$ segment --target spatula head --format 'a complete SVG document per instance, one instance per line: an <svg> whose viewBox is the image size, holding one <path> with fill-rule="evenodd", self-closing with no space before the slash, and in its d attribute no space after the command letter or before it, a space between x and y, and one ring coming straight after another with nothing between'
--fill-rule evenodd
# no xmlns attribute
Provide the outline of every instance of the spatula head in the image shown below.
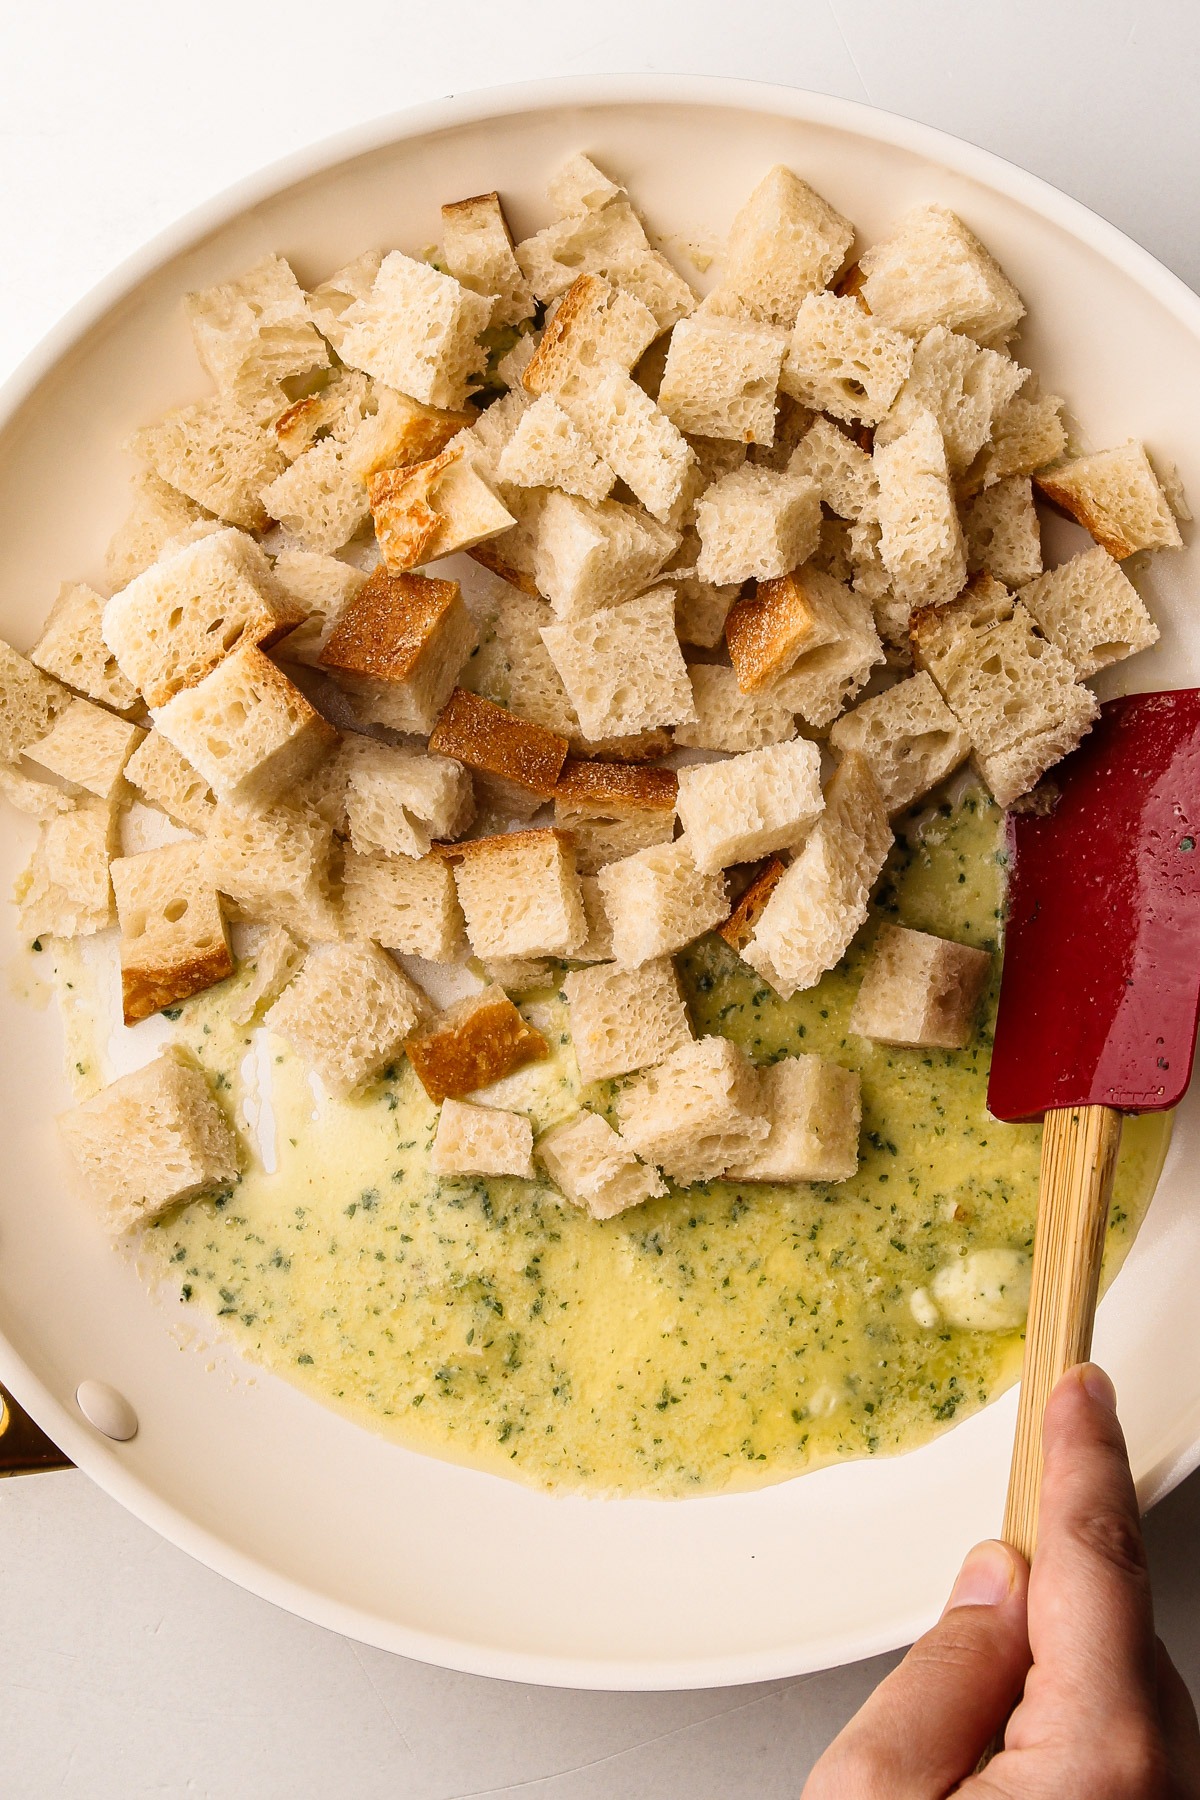
<svg viewBox="0 0 1200 1800"><path fill-rule="evenodd" d="M1051 1108L1098 1103L1127 1111L1163 1110L1178 1103L1190 1080L1200 1002L1200 689L1126 696L1106 703L1089 737L1047 778L1060 793L1052 811L1009 815L1010 876L1002 985L989 1084L989 1110L1002 1121L1035 1119Z"/></svg>

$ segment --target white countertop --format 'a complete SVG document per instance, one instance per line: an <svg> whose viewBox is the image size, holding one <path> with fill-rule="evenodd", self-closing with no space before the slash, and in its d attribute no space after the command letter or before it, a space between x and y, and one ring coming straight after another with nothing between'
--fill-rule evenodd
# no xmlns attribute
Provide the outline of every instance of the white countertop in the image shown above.
<svg viewBox="0 0 1200 1800"><path fill-rule="evenodd" d="M1186 0L753 0L608 0L594 11L541 0L503 9L471 0L420 8L391 1L211 0L203 8L171 8L148 0L62 1L0 13L0 193L0 376L6 376L61 312L147 237L231 181L317 137L443 93L550 74L655 69L760 77L868 102L952 131L1024 165L1094 207L1200 288L1200 239L1193 228L1200 173L1200 13ZM1 1690L0 1789L9 1799L183 1797L193 1800L453 1800L515 1794L549 1800L774 1800L796 1795L814 1758L894 1658L758 1688L637 1696L538 1690L445 1673L349 1643L257 1600L173 1550L73 1471L0 1483ZM1154 1512L1148 1526L1161 1633L1196 1693L1200 1691L1200 1474Z"/></svg>

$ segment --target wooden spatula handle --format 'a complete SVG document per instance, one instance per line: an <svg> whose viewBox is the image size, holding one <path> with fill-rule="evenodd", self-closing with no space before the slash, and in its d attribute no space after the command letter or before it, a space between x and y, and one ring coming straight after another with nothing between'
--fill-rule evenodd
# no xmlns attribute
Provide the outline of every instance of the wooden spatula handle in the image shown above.
<svg viewBox="0 0 1200 1800"><path fill-rule="evenodd" d="M1045 1115L1031 1289L1016 1432L1002 1536L1029 1560L1036 1544L1042 1467L1042 1426L1045 1407L1053 1387L1068 1368L1089 1357L1110 1200L1121 1131L1121 1114L1105 1106L1081 1106L1050 1111Z"/></svg>

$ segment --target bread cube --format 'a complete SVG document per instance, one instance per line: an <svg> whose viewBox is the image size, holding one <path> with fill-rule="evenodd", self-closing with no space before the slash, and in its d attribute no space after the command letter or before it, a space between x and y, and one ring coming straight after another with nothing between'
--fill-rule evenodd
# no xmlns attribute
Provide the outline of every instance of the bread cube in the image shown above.
<svg viewBox="0 0 1200 1800"><path fill-rule="evenodd" d="M587 1084L626 1074L658 1063L692 1038L692 1031L671 959L663 956L632 971L607 963L571 972L562 982L569 1009L570 1029L581 1081Z"/></svg>
<svg viewBox="0 0 1200 1800"><path fill-rule="evenodd" d="M695 457L684 436L633 379L618 369L604 374L590 387L581 417L590 443L605 463L659 522L668 525Z"/></svg>
<svg viewBox="0 0 1200 1800"><path fill-rule="evenodd" d="M660 587L631 600L542 628L542 637L575 710L586 738L594 740L630 735L656 727L676 725L695 718L690 683L674 629L674 593L669 587Z"/></svg>
<svg viewBox="0 0 1200 1800"><path fill-rule="evenodd" d="M884 651L876 629L871 606L864 597L810 565L796 576L815 599L815 608L822 632L830 632L823 643L800 653L789 669L774 682L771 696L802 717L813 730L824 730L866 683L872 669L884 660Z"/></svg>
<svg viewBox="0 0 1200 1800"><path fill-rule="evenodd" d="M696 523L702 545L695 570L699 579L717 584L778 577L806 561L818 547L821 521L820 496L816 483L807 478L748 464L712 483L696 507Z"/></svg>
<svg viewBox="0 0 1200 1800"><path fill-rule="evenodd" d="M459 433L474 426L477 416L473 408L447 410L426 405L392 389L374 383L370 385L372 410L358 423L343 445L343 460L347 469L366 485L374 474L386 469L413 465L438 457Z"/></svg>
<svg viewBox="0 0 1200 1800"><path fill-rule="evenodd" d="M1182 540L1176 519L1142 444L1132 439L1117 447L1057 465L1036 475L1036 485L1046 498L1078 521L1113 558L1121 560L1141 550L1181 547Z"/></svg>
<svg viewBox="0 0 1200 1800"><path fill-rule="evenodd" d="M507 664L507 708L518 717L535 724L567 741L581 736L578 718L541 636L541 628L555 618L549 606L538 598L514 591L504 595L494 620L495 636Z"/></svg>
<svg viewBox="0 0 1200 1800"><path fill-rule="evenodd" d="M796 317L781 378L784 391L804 405L839 419L875 425L888 413L909 374L914 354L911 340L865 313L855 299L828 293L812 293L803 300Z"/></svg>
<svg viewBox="0 0 1200 1800"><path fill-rule="evenodd" d="M32 859L15 883L14 892L22 934L30 940L44 936L76 937L105 930L115 919L109 867L116 848L116 815L112 802L96 800L47 820Z"/></svg>
<svg viewBox="0 0 1200 1800"><path fill-rule="evenodd" d="M743 1163L768 1136L769 1122L764 1112L758 1073L739 1046L722 1037L704 1037L681 1046L656 1067L639 1072L617 1096L616 1104L621 1136L638 1155L680 1184L717 1178L735 1164Z"/></svg>
<svg viewBox="0 0 1200 1800"><path fill-rule="evenodd" d="M260 493L264 507L302 547L310 551L330 553L349 543L365 522L369 511L365 489L355 473L346 466L343 446L332 438L323 438L304 451Z"/></svg>
<svg viewBox="0 0 1200 1800"><path fill-rule="evenodd" d="M769 1134L744 1162L728 1169L731 1180L777 1182L841 1182L857 1173L861 1109L861 1085L858 1073L808 1054L788 1057L759 1071L760 1096L770 1127Z"/></svg>
<svg viewBox="0 0 1200 1800"><path fill-rule="evenodd" d="M492 958L481 964L485 980L502 988L510 995L521 996L557 985L559 970L557 958Z"/></svg>
<svg viewBox="0 0 1200 1800"><path fill-rule="evenodd" d="M329 352L307 313L305 298L287 261L271 253L238 278L189 294L184 304L199 360L218 389L257 417L271 417L287 403L282 382L329 365Z"/></svg>
<svg viewBox="0 0 1200 1800"><path fill-rule="evenodd" d="M498 987L490 986L446 1009L429 1028L411 1038L407 1047L410 1062L430 1098L438 1105L449 1099L461 1099L488 1086L533 1061L544 1060L550 1048L542 1034L526 1022L507 995Z"/></svg>
<svg viewBox="0 0 1200 1800"><path fill-rule="evenodd" d="M286 467L286 460L273 435L226 395L177 409L157 423L137 430L127 446L159 479L231 525L255 532L266 528L269 520L260 498L261 492Z"/></svg>
<svg viewBox="0 0 1200 1800"><path fill-rule="evenodd" d="M424 994L385 953L372 943L357 942L322 946L310 952L301 969L266 1015L265 1026L290 1044L318 1074L329 1092L340 1099L349 1096L401 1054L406 1041L428 1011Z"/></svg>
<svg viewBox="0 0 1200 1800"><path fill-rule="evenodd" d="M566 738L520 718L481 696L461 688L454 691L439 718L428 742L431 753L454 759L486 776L544 800L552 796L569 747Z"/></svg>
<svg viewBox="0 0 1200 1800"><path fill-rule="evenodd" d="M241 531L221 530L183 547L154 564L108 601L103 614L103 640L116 657L122 672L154 708L163 705L175 693L200 681L231 651L244 644L268 644L303 621L304 611L280 586L262 549Z"/></svg>
<svg viewBox="0 0 1200 1800"><path fill-rule="evenodd" d="M804 571L757 583L754 590L737 601L726 620L726 643L739 690L746 694L768 693L801 655L836 639L841 629L840 614L827 602L828 588L823 580L806 579Z"/></svg>
<svg viewBox="0 0 1200 1800"><path fill-rule="evenodd" d="M603 868L598 872L599 892L612 927L613 959L624 968L637 968L657 957L672 954L720 923L728 910L726 882L722 874L705 874L698 870L683 840L649 847Z"/></svg>
<svg viewBox="0 0 1200 1800"><path fill-rule="evenodd" d="M514 432L499 457L497 470L500 481L524 487L552 487L594 502L604 500L616 480L612 470L599 457L568 415L548 393L524 410Z"/></svg>
<svg viewBox="0 0 1200 1800"><path fill-rule="evenodd" d="M247 952L237 963L238 982L231 990L228 1002L228 1016L233 1023L245 1026L256 1022L260 1014L274 1002L290 980L304 954L301 947L286 929L278 925L252 927Z"/></svg>
<svg viewBox="0 0 1200 1800"><path fill-rule="evenodd" d="M546 1132L538 1142L536 1154L564 1198L597 1220L609 1219L648 1200L666 1195L667 1187L657 1170L643 1165L614 1129L599 1115L585 1109Z"/></svg>
<svg viewBox="0 0 1200 1800"><path fill-rule="evenodd" d="M782 165L777 165L764 176L733 220L726 245L721 289L755 317L775 324L791 326L806 295L827 287L839 272L854 239L854 227L797 175Z"/></svg>
<svg viewBox="0 0 1200 1800"><path fill-rule="evenodd" d="M509 531L517 522L465 456L462 444L456 442L435 458L406 468L381 470L369 479L368 494L378 540L388 571L394 574L449 556Z"/></svg>
<svg viewBox="0 0 1200 1800"><path fill-rule="evenodd" d="M0 796L19 811L43 821L47 821L74 808L76 799L63 788L31 777L19 769L0 763Z"/></svg>
<svg viewBox="0 0 1200 1800"><path fill-rule="evenodd" d="M361 425L369 407L374 404L374 386L362 371L340 368L329 377L322 386L294 401L273 421L272 428L276 442L290 461L295 460L319 441L333 440L344 446Z"/></svg>
<svg viewBox="0 0 1200 1800"><path fill-rule="evenodd" d="M317 659L364 703L362 710L370 718L398 729L428 734L449 699L457 677L477 641L475 628L457 582L410 574L395 576L378 566L342 611Z"/></svg>
<svg viewBox="0 0 1200 1800"><path fill-rule="evenodd" d="M681 642L709 649L715 648L721 640L729 612L740 591L740 583L715 584L702 581L695 575L694 564L689 568L672 567L668 577L675 590L675 632Z"/></svg>
<svg viewBox="0 0 1200 1800"><path fill-rule="evenodd" d="M212 884L252 918L281 924L304 943L318 943L339 936L339 918L332 899L333 832L328 824L311 809L281 805L262 813L247 813L229 806L215 807L204 845L204 867Z"/></svg>
<svg viewBox="0 0 1200 1800"><path fill-rule="evenodd" d="M697 720L675 728L675 745L734 753L758 749L766 745L786 742L796 736L795 718L789 708L770 691L742 694L733 669L721 664L693 664L689 669Z"/></svg>
<svg viewBox="0 0 1200 1800"><path fill-rule="evenodd" d="M684 841L699 871L711 874L736 863L752 861L777 850L802 843L824 807L820 784L820 752L815 744L803 738L734 755L726 760L683 768L679 774L678 815L685 831Z"/></svg>
<svg viewBox="0 0 1200 1800"><path fill-rule="evenodd" d="M672 332L657 403L660 409L683 433L770 446L775 435L777 393L787 341L781 329L748 319L694 316L680 322Z"/></svg>
<svg viewBox="0 0 1200 1800"><path fill-rule="evenodd" d="M520 375L522 387L528 394L561 396L565 402L581 400L598 377L613 367L629 373L657 336L659 328L653 313L633 294L614 288L598 274L583 274L566 290Z"/></svg>
<svg viewBox="0 0 1200 1800"><path fill-rule="evenodd" d="M154 1061L114 1082L58 1119L66 1146L111 1233L119 1235L177 1205L184 1204L238 1179L238 1153L235 1135L200 1069L174 1049L167 1049Z"/></svg>
<svg viewBox="0 0 1200 1800"><path fill-rule="evenodd" d="M945 606L923 609L914 614L912 629L914 660L929 673L970 738L975 762L1000 806L1006 806L1034 786L1042 774L1077 745L1098 716L1099 704L1094 694L1077 682L1073 665L1057 645L1039 634L1030 611L988 575L976 576L961 598Z"/></svg>
<svg viewBox="0 0 1200 1800"><path fill-rule="evenodd" d="M547 183L546 194L558 217L599 209L625 191L603 173L591 159L580 151L568 158Z"/></svg>
<svg viewBox="0 0 1200 1800"><path fill-rule="evenodd" d="M430 1167L436 1173L446 1175L463 1174L533 1179L533 1133L530 1119L520 1114L449 1098L443 1103L431 1152Z"/></svg>
<svg viewBox="0 0 1200 1800"><path fill-rule="evenodd" d="M494 326L513 325L532 316L535 299L515 259L512 238L497 191L442 205L443 259L447 271L465 288L494 300L489 323Z"/></svg>
<svg viewBox="0 0 1200 1800"><path fill-rule="evenodd" d="M852 752L862 755L869 764L889 815L903 810L943 780L964 761L970 750L969 737L927 673L922 671L862 703L835 722L830 732L830 744L841 756Z"/></svg>
<svg viewBox="0 0 1200 1800"><path fill-rule="evenodd" d="M984 446L959 483L960 491L966 494L977 493L1010 476L1030 475L1063 457L1067 446L1067 434L1061 418L1064 401L1055 395L1032 397L1018 394L994 420L991 442Z"/></svg>
<svg viewBox="0 0 1200 1800"><path fill-rule="evenodd" d="M966 542L968 571L973 574L984 569L1009 588L1020 588L1042 574L1041 533L1029 477L1017 475L1000 480L968 502L961 513Z"/></svg>
<svg viewBox="0 0 1200 1800"><path fill-rule="evenodd" d="M760 865L725 922L718 927L717 934L738 954L748 942L769 898L789 865L789 859L779 855L773 855Z"/></svg>
<svg viewBox="0 0 1200 1800"><path fill-rule="evenodd" d="M202 835L207 831L215 804L215 798L207 781L159 731L151 731L145 735L125 765L125 778L145 802L160 809L177 825Z"/></svg>
<svg viewBox="0 0 1200 1800"><path fill-rule="evenodd" d="M942 434L932 413L921 413L902 435L875 450L874 461L879 484L880 553L898 600L910 607L948 603L961 591L966 579L966 547L950 481Z"/></svg>
<svg viewBox="0 0 1200 1800"><path fill-rule="evenodd" d="M69 691L0 639L0 763L15 763L31 744L44 740L54 721L73 699Z"/></svg>
<svg viewBox="0 0 1200 1800"><path fill-rule="evenodd" d="M884 923L873 946L851 1015L850 1031L878 1042L898 1046L964 1049L970 1040L979 1003L991 972L992 958L988 953L931 934Z"/></svg>
<svg viewBox="0 0 1200 1800"><path fill-rule="evenodd" d="M275 645L275 657L286 662L315 665L332 629L350 601L361 589L367 578L363 571L328 554L303 550L288 550L280 553L273 566L276 579L290 600L303 609L305 615L301 624Z"/></svg>
<svg viewBox="0 0 1200 1800"><path fill-rule="evenodd" d="M594 504L575 496L551 492L542 507L534 555L534 577L538 591L546 596L559 620L569 620L608 607L638 592L660 572L678 546L678 535L634 508L609 500Z"/></svg>
<svg viewBox="0 0 1200 1800"><path fill-rule="evenodd" d="M203 845L196 843L177 843L114 859L110 869L121 933L120 950L124 1023L129 1026L214 985L232 974L234 965L220 899L205 870Z"/></svg>
<svg viewBox="0 0 1200 1800"><path fill-rule="evenodd" d="M46 737L26 750L29 758L76 788L81 788L103 800L116 794L127 760L146 734L140 728L88 700L73 698L58 716Z"/></svg>
<svg viewBox="0 0 1200 1800"><path fill-rule="evenodd" d="M509 957L570 956L587 938L587 923L569 835L552 829L536 829L471 840L444 852L453 862L458 894L473 951L482 958Z"/></svg>
<svg viewBox="0 0 1200 1800"><path fill-rule="evenodd" d="M581 274L598 275L637 298L653 315L659 331L664 331L693 310L696 303L692 290L660 253L652 249L640 220L624 195L619 193L604 205L563 218L516 246L516 259L538 299L546 303L566 293Z"/></svg>
<svg viewBox="0 0 1200 1800"><path fill-rule="evenodd" d="M797 855L773 890L741 955L783 999L813 986L840 960L867 917L870 892L883 867L893 841L882 796L865 759L853 752L846 755L827 786L825 810Z"/></svg>
<svg viewBox="0 0 1200 1800"><path fill-rule="evenodd" d="M567 760L555 791L555 822L573 836L578 873L591 875L610 862L620 859L650 845L670 841L674 835L677 778L671 770L599 761Z"/></svg>
<svg viewBox="0 0 1200 1800"><path fill-rule="evenodd" d="M154 712L156 727L205 778L220 801L249 808L268 806L299 782L338 746L339 735L312 707L297 687L253 644L245 644L224 659L195 686L184 690Z"/></svg>
<svg viewBox="0 0 1200 1800"><path fill-rule="evenodd" d="M861 294L872 315L915 338L938 324L963 333L983 344L1003 344L1026 312L1018 293L990 254L956 214L944 207L929 204L905 214L887 236L860 256Z"/></svg>
<svg viewBox="0 0 1200 1800"><path fill-rule="evenodd" d="M63 583L40 638L30 655L30 662L80 694L117 712L128 712L136 707L139 697L133 684L123 675L102 636L103 599L82 583Z"/></svg>
<svg viewBox="0 0 1200 1800"><path fill-rule="evenodd" d="M454 838L467 828L474 815L474 797L469 774L459 762L441 756L403 751L368 737L349 738L341 748L346 780L345 816L352 847L360 853L383 852L389 856L426 857L434 838Z"/></svg>
<svg viewBox="0 0 1200 1800"><path fill-rule="evenodd" d="M368 297L354 301L339 317L344 333L338 352L347 365L361 369L391 388L438 407L457 408L463 406L472 377L482 371L487 354L478 340L492 317L494 303L426 264L395 250L384 257Z"/></svg>
<svg viewBox="0 0 1200 1800"><path fill-rule="evenodd" d="M159 557L164 545L188 527L204 518L204 510L194 501L161 479L149 469L141 469L133 481L133 500L129 513L108 544L105 554L105 568L110 586L115 590L126 585Z"/></svg>
<svg viewBox="0 0 1200 1800"><path fill-rule="evenodd" d="M1045 635L1067 655L1081 680L1157 642L1160 634L1135 587L1119 565L1102 546L1098 545L1022 586L1018 598L1028 609Z"/></svg>
<svg viewBox="0 0 1200 1800"><path fill-rule="evenodd" d="M962 475L991 436L995 420L1020 389L1030 372L996 350L985 349L963 335L936 325L919 340L913 354L911 371L886 418L879 423L875 444L890 443L926 412L933 414L943 435L949 469L953 476Z"/></svg>
<svg viewBox="0 0 1200 1800"><path fill-rule="evenodd" d="M465 946L464 924L451 868L438 854L425 856L362 854L351 848L346 850L343 871L343 921L348 937L369 938L393 951L434 961L455 962Z"/></svg>
<svg viewBox="0 0 1200 1800"><path fill-rule="evenodd" d="M586 963L607 962L612 960L612 930L597 875L581 874L580 884L588 932L586 939L573 954L573 961Z"/></svg>
<svg viewBox="0 0 1200 1800"><path fill-rule="evenodd" d="M826 417L817 419L799 441L786 464L790 473L807 477L817 483L823 504L840 519L855 520L876 517L878 508L878 482L871 456Z"/></svg>
<svg viewBox="0 0 1200 1800"><path fill-rule="evenodd" d="M312 290L308 296L308 311L319 331L336 350L340 351L348 329L346 314L356 302L364 302L369 299L383 260L383 252L372 249L362 254Z"/></svg>

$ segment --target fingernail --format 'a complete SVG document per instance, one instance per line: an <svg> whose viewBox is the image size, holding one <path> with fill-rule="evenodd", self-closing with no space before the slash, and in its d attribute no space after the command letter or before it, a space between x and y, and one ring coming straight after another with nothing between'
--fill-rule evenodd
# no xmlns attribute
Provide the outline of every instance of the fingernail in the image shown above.
<svg viewBox="0 0 1200 1800"><path fill-rule="evenodd" d="M1002 1604L1013 1590L1015 1570L1014 1554L1000 1541L989 1541L978 1545L969 1553L956 1580L945 1610L972 1605L992 1606Z"/></svg>
<svg viewBox="0 0 1200 1800"><path fill-rule="evenodd" d="M1115 1413L1117 1403L1115 1387L1107 1373L1097 1365L1090 1363L1081 1365L1079 1379L1090 1397L1108 1410Z"/></svg>

